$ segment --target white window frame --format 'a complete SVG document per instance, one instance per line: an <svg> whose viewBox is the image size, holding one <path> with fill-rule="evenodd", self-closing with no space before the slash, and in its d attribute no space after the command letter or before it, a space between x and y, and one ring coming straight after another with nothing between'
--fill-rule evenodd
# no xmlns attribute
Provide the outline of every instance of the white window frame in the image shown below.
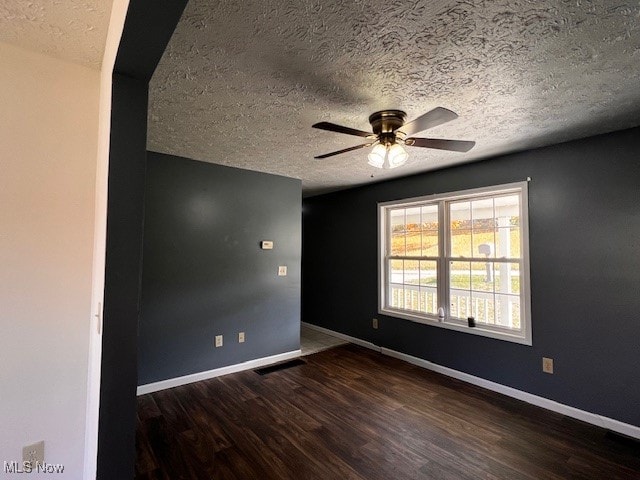
<svg viewBox="0 0 640 480"><path fill-rule="evenodd" d="M531 318L528 211L528 181L507 184L378 203L378 229L379 233L378 248L378 312L387 316L400 318L420 323L477 335L528 345L532 346ZM448 211L447 202L500 195L517 193L520 197L520 222L521 228L520 243L522 279L520 287L520 313L521 329L517 331L479 323L474 327L469 327L466 321L450 317L449 300L450 294L448 261L467 261L465 257L451 257ZM387 305L387 295L389 291L389 278L388 266L391 255L387 255L387 248L391 244L388 212L394 209L422 206L438 203L438 231L439 245L437 265L438 287L438 306L444 309L444 318L440 318L436 315L393 308ZM416 256L416 261L424 258Z"/></svg>

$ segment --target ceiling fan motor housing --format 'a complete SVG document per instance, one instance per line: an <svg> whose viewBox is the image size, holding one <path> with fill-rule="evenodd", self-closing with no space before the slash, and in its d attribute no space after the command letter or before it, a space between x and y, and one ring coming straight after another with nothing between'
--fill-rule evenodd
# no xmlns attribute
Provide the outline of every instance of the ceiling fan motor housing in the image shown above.
<svg viewBox="0 0 640 480"><path fill-rule="evenodd" d="M390 145L396 143L396 135L395 131L405 124L406 117L406 113L399 110L384 110L373 113L369 118L369 121L372 127L373 132L377 135L381 144L386 145Z"/></svg>

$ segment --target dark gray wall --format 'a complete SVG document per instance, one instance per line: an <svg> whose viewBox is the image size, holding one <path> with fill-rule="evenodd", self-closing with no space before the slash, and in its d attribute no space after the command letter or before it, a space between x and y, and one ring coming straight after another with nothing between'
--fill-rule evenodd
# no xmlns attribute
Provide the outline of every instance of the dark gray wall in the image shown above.
<svg viewBox="0 0 640 480"><path fill-rule="evenodd" d="M303 208L303 320L442 365L640 427L640 386L638 369L640 350L640 129L632 129L365 187L306 199ZM377 202L519 181L532 177L529 187L529 213L533 346L526 346L388 317L377 313ZM555 374L549 375L541 372L541 357L554 357ZM380 319L380 330L371 329L372 316Z"/></svg>
<svg viewBox="0 0 640 480"><path fill-rule="evenodd" d="M208 370L298 349L300 320L301 204L301 184L298 180L148 152L145 215L142 308L138 339L139 385ZM274 240L274 250L260 250L260 240ZM224 335L224 347L214 349L214 336ZM277 277L278 265L288 266L288 276ZM246 332L246 343L238 344L237 336L240 331Z"/></svg>
<svg viewBox="0 0 640 480"><path fill-rule="evenodd" d="M133 474L135 453L136 375L136 338L139 304L142 245L142 234L146 139L147 82L114 73L113 77L112 114L108 201L104 303L104 320L101 371L98 447L98 479L131 478Z"/></svg>
<svg viewBox="0 0 640 480"><path fill-rule="evenodd" d="M142 252L144 182L145 177L148 83L188 0L174 0L170 2L154 2L147 0L131 0L129 6L114 68L113 82L108 192L105 282L98 443L97 478L107 480L134 478L137 366L137 340Z"/></svg>

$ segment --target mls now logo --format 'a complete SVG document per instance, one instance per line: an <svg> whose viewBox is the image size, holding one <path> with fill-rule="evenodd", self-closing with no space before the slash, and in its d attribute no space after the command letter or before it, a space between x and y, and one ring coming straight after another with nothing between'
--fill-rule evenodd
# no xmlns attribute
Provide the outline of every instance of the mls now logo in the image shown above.
<svg viewBox="0 0 640 480"><path fill-rule="evenodd" d="M4 461L4 473L8 474L13 473L43 473L50 474L63 473L64 469L64 465L58 464L49 464L45 462L35 462L35 465L28 461L20 463L16 461L10 462Z"/></svg>

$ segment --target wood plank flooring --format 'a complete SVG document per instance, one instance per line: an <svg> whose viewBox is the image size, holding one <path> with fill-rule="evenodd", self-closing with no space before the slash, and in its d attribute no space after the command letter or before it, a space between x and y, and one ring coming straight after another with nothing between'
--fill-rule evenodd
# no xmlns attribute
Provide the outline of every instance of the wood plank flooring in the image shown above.
<svg viewBox="0 0 640 480"><path fill-rule="evenodd" d="M601 429L352 345L346 345L305 357L306 364L262 375L247 371L138 397L136 479L261 479L327 480L332 479L551 479L640 479L640 443L615 436Z"/></svg>

